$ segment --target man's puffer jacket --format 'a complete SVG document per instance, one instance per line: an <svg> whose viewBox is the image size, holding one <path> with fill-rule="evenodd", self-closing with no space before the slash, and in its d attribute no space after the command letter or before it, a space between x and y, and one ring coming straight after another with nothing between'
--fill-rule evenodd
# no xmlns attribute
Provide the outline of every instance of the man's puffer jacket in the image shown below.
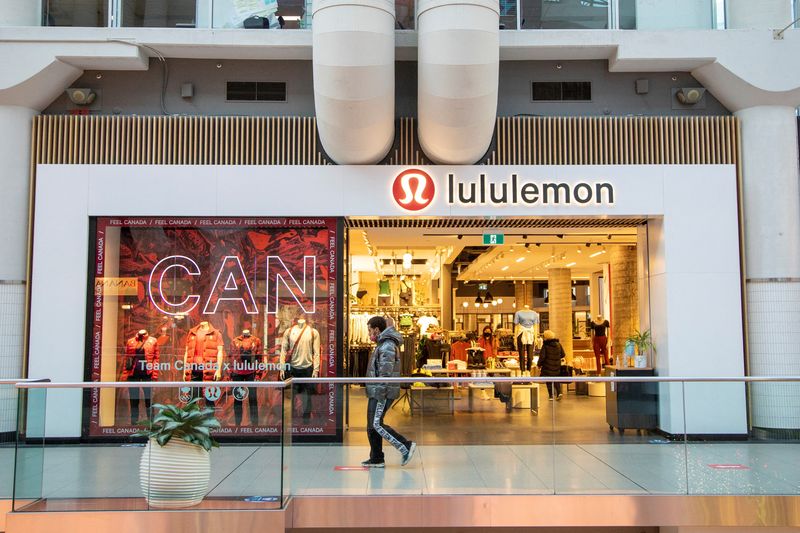
<svg viewBox="0 0 800 533"><path fill-rule="evenodd" d="M403 341L403 336L392 327L387 327L378 337L376 346L369 359L366 372L366 377L400 377L401 364L399 347ZM379 400L390 399L396 399L399 395L400 388L399 384L376 383L368 383L366 387L367 397Z"/></svg>

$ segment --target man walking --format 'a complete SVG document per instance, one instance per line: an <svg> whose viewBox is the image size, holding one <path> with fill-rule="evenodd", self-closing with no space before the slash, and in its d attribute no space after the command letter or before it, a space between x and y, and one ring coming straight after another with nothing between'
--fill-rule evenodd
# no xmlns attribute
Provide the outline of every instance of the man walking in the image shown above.
<svg viewBox="0 0 800 533"><path fill-rule="evenodd" d="M417 444L409 440L384 423L384 417L392 403L399 395L399 384L383 383L367 383L366 390L368 399L367 432L370 445L370 458L362 462L362 466L373 468L383 468L385 464L382 446L382 439L387 439L402 455L401 466L405 466L412 458ZM370 339L377 344L368 361L366 377L399 377L401 366L399 346L403 341L402 336L392 327L388 327L384 317L374 316L367 323Z"/></svg>

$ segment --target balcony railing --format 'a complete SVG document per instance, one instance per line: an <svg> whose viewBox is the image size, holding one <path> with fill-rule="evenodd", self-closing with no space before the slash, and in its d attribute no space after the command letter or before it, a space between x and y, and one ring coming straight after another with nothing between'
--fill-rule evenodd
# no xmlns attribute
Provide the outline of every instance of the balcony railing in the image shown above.
<svg viewBox="0 0 800 533"><path fill-rule="evenodd" d="M156 403L184 405L194 396L204 396L201 405L214 408L224 427L218 438L236 432L237 442L225 442L211 453L208 483L194 509L281 509L290 496L393 495L607 495L800 496L800 445L796 435L783 433L789 440L776 439L776 431L747 425L747 399L797 397L800 378L618 378L504 378L475 376L464 378L297 379L285 382L125 383L18 383L20 421L12 443L0 444L7 471L0 498L14 494L13 510L31 512L98 510L146 511L164 504L154 493L145 498L146 477L155 474L156 460L143 460L144 438L131 436L134 426L147 427L158 415ZM403 467L400 455L384 440L385 466L380 472L360 466L371 454L366 433L369 400L362 385L389 381L400 387L400 396L388 409L385 421L416 446L417 454ZM87 446L62 445L65 425L83 419L84 432L115 439ZM797 413L775 413L779 425ZM509 397L509 409L495 398L496 394Z"/></svg>
<svg viewBox="0 0 800 533"><path fill-rule="evenodd" d="M81 0L42 0L42 18L44 26L105 27L307 29L311 27L311 0ZM726 27L726 0L678 0L669 2L632 0L500 0L500 29L614 29L665 30L688 29L722 29ZM396 0L396 30L415 30L415 0ZM783 0L793 13L800 14L800 0Z"/></svg>

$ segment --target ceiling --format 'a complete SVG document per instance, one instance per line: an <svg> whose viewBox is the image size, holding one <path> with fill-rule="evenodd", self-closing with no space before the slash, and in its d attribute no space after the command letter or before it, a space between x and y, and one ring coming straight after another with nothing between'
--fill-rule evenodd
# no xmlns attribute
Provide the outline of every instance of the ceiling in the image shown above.
<svg viewBox="0 0 800 533"><path fill-rule="evenodd" d="M407 250L417 259L426 258L429 262L428 268L433 266L440 255L443 264L454 263L460 281L515 279L547 279L547 268L561 267L572 268L574 278L588 278L594 272L602 270L602 264L607 263L612 247L637 245L637 228L624 227L580 228L495 228L488 230L477 228L451 229L447 228L385 227L350 230L350 255L384 258L401 258ZM505 245L483 247L483 232L504 233ZM481 255L469 254L458 255L467 247Z"/></svg>

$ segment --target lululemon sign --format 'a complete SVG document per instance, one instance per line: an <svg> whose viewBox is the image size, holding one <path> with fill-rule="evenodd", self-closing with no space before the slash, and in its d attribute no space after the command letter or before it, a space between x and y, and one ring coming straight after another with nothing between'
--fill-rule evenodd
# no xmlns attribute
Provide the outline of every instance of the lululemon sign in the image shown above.
<svg viewBox="0 0 800 533"><path fill-rule="evenodd" d="M435 194L435 185L434 181L429 174L422 170L418 169L409 169L400 173L394 180L392 190L394 199L399 206L405 210L415 212L423 210L433 201Z"/></svg>

